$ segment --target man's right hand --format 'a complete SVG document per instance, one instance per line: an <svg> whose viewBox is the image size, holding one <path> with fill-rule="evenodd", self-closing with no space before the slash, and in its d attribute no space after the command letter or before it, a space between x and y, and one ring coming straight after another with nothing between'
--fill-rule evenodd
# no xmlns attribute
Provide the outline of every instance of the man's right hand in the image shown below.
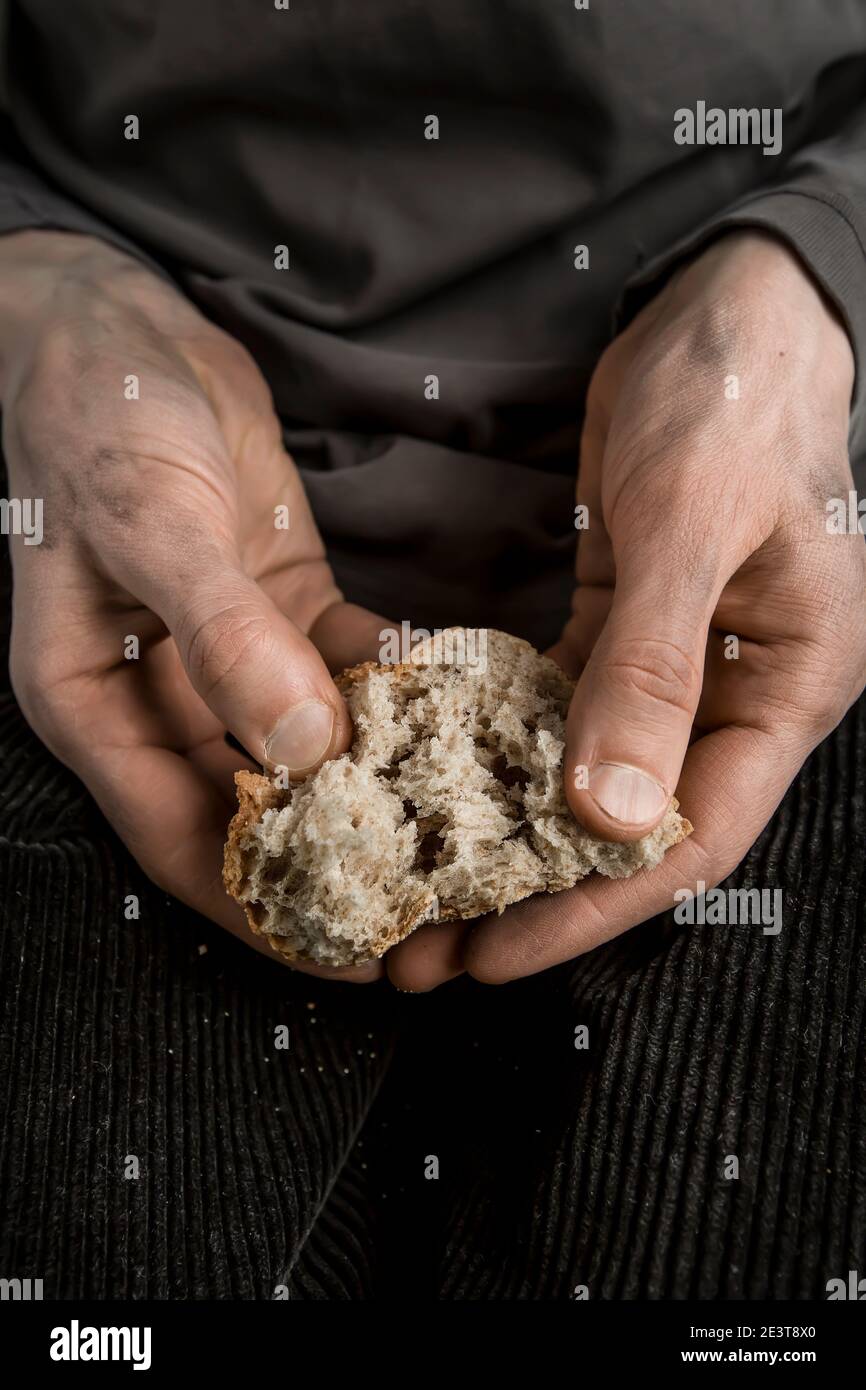
<svg viewBox="0 0 866 1390"><path fill-rule="evenodd" d="M0 237L0 392L10 498L43 498L43 541L37 545L12 537L14 589L11 673L16 696L27 719L52 752L79 775L147 874L167 891L266 951L220 884L222 845L234 802L232 774L243 761L224 741L229 729L257 761L301 774L348 747L352 726L330 671L375 656L383 619L344 602L330 569L297 473L285 450L268 387L246 349L206 320L168 283L116 250L88 237L34 230ZM339 972L305 966L312 973L365 982L383 973L380 962Z"/></svg>

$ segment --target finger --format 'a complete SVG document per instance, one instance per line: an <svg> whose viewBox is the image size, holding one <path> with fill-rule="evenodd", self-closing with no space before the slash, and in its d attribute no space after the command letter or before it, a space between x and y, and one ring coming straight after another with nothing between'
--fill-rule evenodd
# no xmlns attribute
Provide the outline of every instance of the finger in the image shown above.
<svg viewBox="0 0 866 1390"><path fill-rule="evenodd" d="M286 962L290 968L307 975L325 980L354 984L366 984L373 983L384 976L384 965L380 959L354 966L336 967L328 967L309 962L296 960L292 962Z"/></svg>
<svg viewBox="0 0 866 1390"><path fill-rule="evenodd" d="M231 554L205 541L184 582L177 580L173 563L151 564L128 579L143 602L157 612L173 635L190 682L220 722L233 733L250 755L272 768L286 767L293 776L301 776L350 745L351 723L344 704L316 647L277 607L261 588L235 565Z"/></svg>
<svg viewBox="0 0 866 1390"><path fill-rule="evenodd" d="M663 817L677 785L701 691L707 632L725 576L697 577L670 555L669 546L654 535L635 536L627 555L618 562L617 582L611 609L578 682L568 715L564 777L565 794L575 815L590 832L609 840L627 842L649 832Z"/></svg>
<svg viewBox="0 0 866 1390"><path fill-rule="evenodd" d="M562 638L546 654L556 661L572 679L578 679L589 659L593 648L603 629L609 615L613 594L612 588L592 586L588 584L579 583L574 591L572 599L572 614L564 628Z"/></svg>
<svg viewBox="0 0 866 1390"><path fill-rule="evenodd" d="M221 730L212 737L189 749L186 755L189 762L205 776L221 796L229 817L237 810L237 793L234 777L241 768L255 773L260 771L259 765L241 753L227 742L224 731Z"/></svg>
<svg viewBox="0 0 866 1390"><path fill-rule="evenodd" d="M395 627L389 620L366 609L350 603L338 602L327 608L310 629L309 636L331 672L336 674L350 667L369 661L379 661L383 640L383 630Z"/></svg>
<svg viewBox="0 0 866 1390"><path fill-rule="evenodd" d="M463 949L471 924L462 920L438 923L429 923L420 927L405 940L390 950L385 958L388 976L392 984L400 990L411 992L427 992L464 972Z"/></svg>
<svg viewBox="0 0 866 1390"><path fill-rule="evenodd" d="M760 724L773 716L793 725L803 716L808 728L808 715L803 705L804 693L799 680L802 664L804 643L789 644L773 641L756 642L736 635L736 643L732 646L732 634L711 630L708 635L703 687L696 715L696 724L705 732L739 722Z"/></svg>
<svg viewBox="0 0 866 1390"><path fill-rule="evenodd" d="M696 827L692 835L668 852L658 866L623 880L609 880L595 874L571 890L548 897L535 897L506 910L501 918L484 918L468 940L465 954L467 971L483 982L500 983L531 974L577 956L671 906L676 890L687 888L694 892L699 881L713 887L735 869L769 819L797 771L804 755L799 741L783 739L780 735L745 727L725 727L694 743L686 757L679 788L682 811Z"/></svg>

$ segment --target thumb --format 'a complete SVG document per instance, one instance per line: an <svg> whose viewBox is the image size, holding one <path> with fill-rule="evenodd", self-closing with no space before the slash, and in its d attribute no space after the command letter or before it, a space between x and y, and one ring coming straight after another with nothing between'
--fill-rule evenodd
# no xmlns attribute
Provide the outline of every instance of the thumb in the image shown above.
<svg viewBox="0 0 866 1390"><path fill-rule="evenodd" d="M619 566L613 605L575 690L568 716L564 773L566 797L577 819L591 832L606 839L624 842L648 833L663 818L678 781L700 695L707 635L717 595L698 597L673 583L667 562L648 565L646 556L631 555L624 566Z"/></svg>
<svg viewBox="0 0 866 1390"><path fill-rule="evenodd" d="M192 589L181 594L176 589L153 595L152 605L171 632L192 685L218 719L234 734L251 756L272 768L284 765L295 776L313 769L328 757L346 750L351 740L351 723L347 709L314 645L277 607L251 578L222 558L198 570Z"/></svg>

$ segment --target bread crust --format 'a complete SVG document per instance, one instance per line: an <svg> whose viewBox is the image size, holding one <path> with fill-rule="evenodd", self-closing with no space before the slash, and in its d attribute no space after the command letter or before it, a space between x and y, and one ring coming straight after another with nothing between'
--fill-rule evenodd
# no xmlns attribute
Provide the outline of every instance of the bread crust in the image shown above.
<svg viewBox="0 0 866 1390"><path fill-rule="evenodd" d="M250 829L259 822L266 811L283 805L286 797L265 775L244 770L235 773L234 780L239 803L238 809L229 824L224 852L222 879L227 892L243 907L249 924L254 932L261 932L254 911L254 904L245 901L242 895L243 886L248 874L250 851L248 841Z"/></svg>
<svg viewBox="0 0 866 1390"><path fill-rule="evenodd" d="M251 896L251 879L261 848L261 831L268 812L292 814L293 798L322 774L334 778L336 764L351 764L358 740L357 730L351 753L328 764L287 791L274 786L269 776L244 770L235 775L239 807L229 826L223 864L223 881L228 893L242 906L251 930L265 937L272 949L289 963L318 959L303 947L304 934L292 928L289 916L285 935L269 929L268 908ZM363 954L355 941L343 937L330 944L325 963L350 964L379 957L425 922L470 919L483 911L497 910L535 891L556 891L572 883L559 881L520 887L520 882L504 881L491 900L489 882L484 906L475 911L463 911L446 901L441 903L420 870L399 885L405 894L402 900L388 903L389 914L373 921ZM392 696L400 691L410 701L418 684L425 685L424 672L438 661L430 638L413 649L410 659L395 665L383 666L371 660L347 669L336 678L337 687L350 704L356 694L362 701L371 676L386 674ZM491 632L497 643L497 660L530 670L556 707L565 710L574 684L551 659L537 654L522 640ZM677 802L674 798L663 825L664 837L647 863L657 862L663 852L692 833L690 823L677 815ZM594 842L608 857L601 863L597 854L593 866L613 877L624 876L642 866L637 859L630 869L610 860L614 847ZM419 815L411 833L417 842L438 818ZM590 870L584 867L571 882L575 882ZM281 870L277 856L275 873ZM385 847L384 859L392 852Z"/></svg>

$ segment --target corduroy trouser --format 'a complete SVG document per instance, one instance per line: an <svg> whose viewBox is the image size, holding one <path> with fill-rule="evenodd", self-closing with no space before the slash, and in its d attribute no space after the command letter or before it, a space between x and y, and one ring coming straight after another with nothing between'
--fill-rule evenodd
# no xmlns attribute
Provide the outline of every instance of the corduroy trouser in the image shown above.
<svg viewBox="0 0 866 1390"><path fill-rule="evenodd" d="M0 1277L43 1278L45 1298L409 1300L571 1299L579 1289L602 1299L824 1298L828 1279L866 1270L866 944L863 882L866 835L866 701L813 755L731 884L781 888L785 915L778 936L754 926L677 926L668 915L552 972L498 989L462 979L427 996L399 995L386 983L364 988L319 983L271 963L179 906L144 879L74 776L50 756L26 725L3 675L0 795L0 889L2 896L0 1055ZM140 898L139 920L123 915L128 893ZM9 559L2 578L8 629ZM288 1048L275 1046L280 1025L288 1027Z"/></svg>

